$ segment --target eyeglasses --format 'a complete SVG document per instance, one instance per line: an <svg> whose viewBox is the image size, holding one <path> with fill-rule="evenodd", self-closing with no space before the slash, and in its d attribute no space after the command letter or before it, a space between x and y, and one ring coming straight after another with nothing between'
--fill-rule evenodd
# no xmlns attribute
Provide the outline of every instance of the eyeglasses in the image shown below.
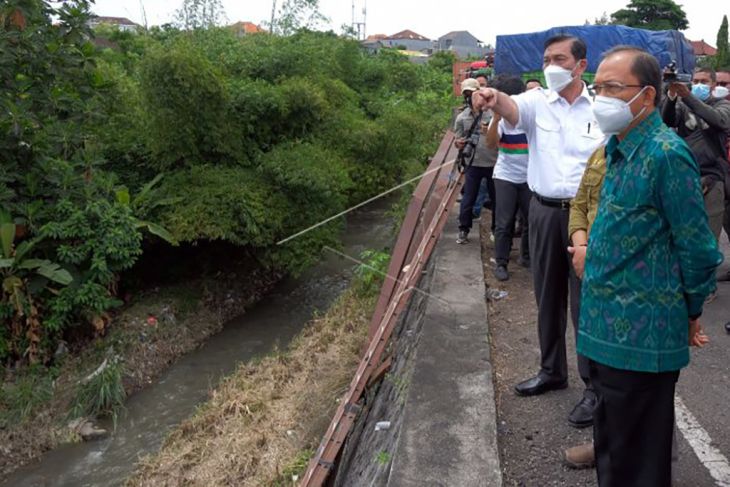
<svg viewBox="0 0 730 487"><path fill-rule="evenodd" d="M592 96L599 95L607 95L614 96L618 95L627 88L642 88L646 85L629 84L625 84L617 82L609 82L601 84L592 84L586 87Z"/></svg>

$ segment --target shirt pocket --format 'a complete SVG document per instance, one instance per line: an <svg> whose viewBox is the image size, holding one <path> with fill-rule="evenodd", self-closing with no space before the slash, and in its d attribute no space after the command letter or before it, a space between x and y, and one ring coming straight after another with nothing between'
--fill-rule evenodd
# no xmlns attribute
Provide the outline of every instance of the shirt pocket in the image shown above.
<svg viewBox="0 0 730 487"><path fill-rule="evenodd" d="M536 149L540 151L551 152L559 152L560 150L561 142L560 123L552 118L537 116L536 119L536 139L537 145Z"/></svg>
<svg viewBox="0 0 730 487"><path fill-rule="evenodd" d="M584 182L587 203L589 210L595 210L597 207L600 199L600 195L601 189L600 179L591 178L587 178Z"/></svg>

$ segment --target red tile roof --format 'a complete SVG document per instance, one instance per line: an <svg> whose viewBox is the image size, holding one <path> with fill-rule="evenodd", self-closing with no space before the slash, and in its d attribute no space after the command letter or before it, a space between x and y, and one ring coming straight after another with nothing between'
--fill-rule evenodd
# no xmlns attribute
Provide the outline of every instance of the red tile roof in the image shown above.
<svg viewBox="0 0 730 487"><path fill-rule="evenodd" d="M238 30L240 30L247 34L265 32L261 27L251 22L245 21L240 21L228 27Z"/></svg>
<svg viewBox="0 0 730 487"><path fill-rule="evenodd" d="M689 41L692 45L694 52L695 56L711 56L716 54L717 50L713 47L705 42L703 39L699 41Z"/></svg>
<svg viewBox="0 0 730 487"><path fill-rule="evenodd" d="M429 39L425 37L410 30L405 30L387 37L387 39L396 40L402 39L405 40L419 40L428 41Z"/></svg>

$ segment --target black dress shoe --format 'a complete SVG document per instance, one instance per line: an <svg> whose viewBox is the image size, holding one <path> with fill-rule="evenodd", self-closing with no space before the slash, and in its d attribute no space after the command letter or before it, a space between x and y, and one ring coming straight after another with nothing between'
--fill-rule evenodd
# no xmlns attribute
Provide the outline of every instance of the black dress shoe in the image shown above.
<svg viewBox="0 0 730 487"><path fill-rule="evenodd" d="M561 381L557 381L546 379L538 375L537 376L522 382L515 386L515 392L521 396L532 396L539 395L552 390L566 389L569 386L567 380Z"/></svg>
<svg viewBox="0 0 730 487"><path fill-rule="evenodd" d="M730 322L727 322L724 326L726 333L730 334Z"/></svg>
<svg viewBox="0 0 730 487"><path fill-rule="evenodd" d="M570 425L576 428L584 428L593 425L593 412L596 406L596 399L591 397L583 397L575 406L568 417L568 421Z"/></svg>

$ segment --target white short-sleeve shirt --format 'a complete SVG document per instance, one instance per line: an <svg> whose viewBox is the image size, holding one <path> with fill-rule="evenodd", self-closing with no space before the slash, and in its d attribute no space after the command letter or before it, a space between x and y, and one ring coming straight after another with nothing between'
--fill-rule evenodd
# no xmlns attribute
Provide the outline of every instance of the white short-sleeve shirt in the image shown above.
<svg viewBox="0 0 730 487"><path fill-rule="evenodd" d="M589 156L604 142L605 137L598 127L592 112L593 101L584 85L583 91L572 105L556 92L540 88L531 90L511 97L518 105L519 119L515 128L527 134L529 149L529 161L527 175L527 182L532 191L543 197L561 199L569 199L575 196ZM510 124L506 123L505 128L511 128Z"/></svg>

